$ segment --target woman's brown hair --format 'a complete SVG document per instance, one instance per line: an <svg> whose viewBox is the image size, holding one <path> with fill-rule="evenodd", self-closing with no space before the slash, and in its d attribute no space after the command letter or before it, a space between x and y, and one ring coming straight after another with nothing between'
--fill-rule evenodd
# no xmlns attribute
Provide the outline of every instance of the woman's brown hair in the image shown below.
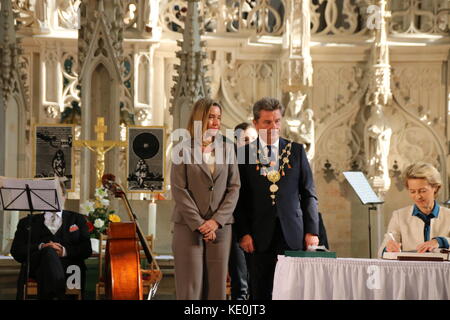
<svg viewBox="0 0 450 320"><path fill-rule="evenodd" d="M187 125L187 129L193 139L194 135L194 121L201 121L202 125L202 137L207 129L208 119L210 109L213 105L219 107L221 114L222 112L222 108L219 103L209 98L201 98L195 103L192 111Z"/></svg>

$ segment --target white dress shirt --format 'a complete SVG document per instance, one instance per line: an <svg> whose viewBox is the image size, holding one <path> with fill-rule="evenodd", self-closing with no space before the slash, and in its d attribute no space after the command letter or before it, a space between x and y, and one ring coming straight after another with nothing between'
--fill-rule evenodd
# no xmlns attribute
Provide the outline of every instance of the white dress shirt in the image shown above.
<svg viewBox="0 0 450 320"><path fill-rule="evenodd" d="M46 212L44 215L44 219L45 219L44 223L47 228L54 234L58 231L62 224L62 213L61 211L59 212Z"/></svg>
<svg viewBox="0 0 450 320"><path fill-rule="evenodd" d="M278 139L272 144L271 145L271 150L272 156L276 155L276 160L278 157L279 143L279 139ZM264 153L265 156L268 157L268 151L267 144L263 139L259 139L260 148Z"/></svg>
<svg viewBox="0 0 450 320"><path fill-rule="evenodd" d="M215 154L214 150L210 152L204 152L203 155L203 159L204 161L208 166L211 173L211 175L213 175L215 170Z"/></svg>

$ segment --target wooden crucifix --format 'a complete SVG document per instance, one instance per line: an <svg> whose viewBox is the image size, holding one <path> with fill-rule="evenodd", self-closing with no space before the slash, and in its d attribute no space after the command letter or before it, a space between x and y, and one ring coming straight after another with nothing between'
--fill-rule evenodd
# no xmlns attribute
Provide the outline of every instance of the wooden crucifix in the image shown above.
<svg viewBox="0 0 450 320"><path fill-rule="evenodd" d="M104 125L104 118L100 116L97 120L97 124L95 127L95 131L97 135L97 140L75 140L74 145L78 147L85 147L92 151L96 154L96 189L102 185L102 180L101 180L105 170L105 154L113 148L116 147L127 147L127 142L118 141L110 140L104 140L104 135L107 131L107 126Z"/></svg>

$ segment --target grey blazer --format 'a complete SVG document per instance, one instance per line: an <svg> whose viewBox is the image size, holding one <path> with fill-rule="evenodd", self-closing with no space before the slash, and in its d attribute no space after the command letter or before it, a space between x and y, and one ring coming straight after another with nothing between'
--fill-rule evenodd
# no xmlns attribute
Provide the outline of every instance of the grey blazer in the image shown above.
<svg viewBox="0 0 450 320"><path fill-rule="evenodd" d="M220 149L215 151L216 160L220 159L224 160L221 165L216 162L214 173L212 175L208 166L202 159L201 154L197 160L202 163L194 164L193 140L184 143L184 148L174 152L179 152L179 156L183 156L185 160L180 164L172 164L171 173L171 189L173 198L175 201L175 206L173 211L172 222L186 224L193 232L208 219L213 219L218 222L221 226L234 222L233 213L239 197L240 179L233 143L223 143ZM232 161L225 161L228 157ZM187 160L191 161L186 164Z"/></svg>

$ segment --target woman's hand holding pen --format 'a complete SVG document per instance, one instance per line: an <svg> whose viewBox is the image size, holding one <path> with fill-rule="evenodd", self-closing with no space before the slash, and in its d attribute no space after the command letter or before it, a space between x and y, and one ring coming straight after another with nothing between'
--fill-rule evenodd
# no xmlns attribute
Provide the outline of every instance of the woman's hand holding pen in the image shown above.
<svg viewBox="0 0 450 320"><path fill-rule="evenodd" d="M391 239L392 240L388 240L386 244L386 248L388 252L401 252L401 243L397 242L392 232L389 232L388 234Z"/></svg>
<svg viewBox="0 0 450 320"><path fill-rule="evenodd" d="M397 242L394 240L388 240L387 245L386 243L386 248L388 252L401 252L401 244Z"/></svg>

